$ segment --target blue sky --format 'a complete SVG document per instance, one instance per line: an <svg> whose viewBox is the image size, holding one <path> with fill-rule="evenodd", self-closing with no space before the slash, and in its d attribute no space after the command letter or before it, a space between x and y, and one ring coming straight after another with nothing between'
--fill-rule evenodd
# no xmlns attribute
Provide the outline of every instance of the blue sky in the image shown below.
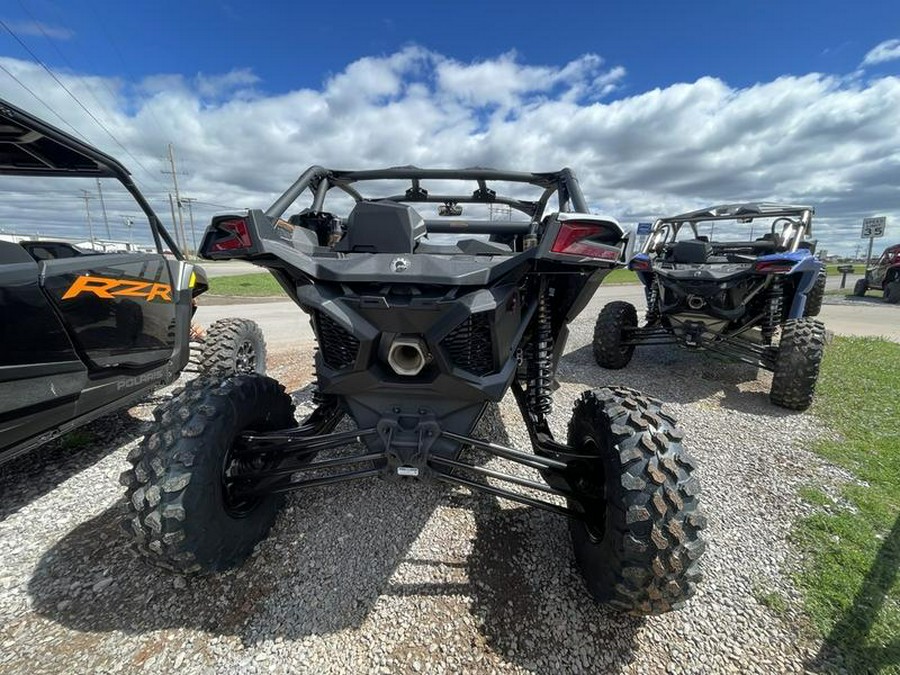
<svg viewBox="0 0 900 675"><path fill-rule="evenodd" d="M167 143L173 143L185 174L182 190L197 199L198 219L206 219L213 204L264 206L308 164L323 163L348 168L413 163L432 166L489 165L542 171L569 164L578 171L591 205L628 223L723 201L773 199L815 204L823 242L834 250L854 251L861 217L887 214L889 236L900 237L900 2L594 2L555 7L547 3L371 2L357 8L327 3L137 2L10 0L0 6L0 17L17 37L0 28L0 96L80 134L125 162L161 213L168 213L169 179L162 174ZM87 115L27 51L43 61L93 115ZM9 200L0 206L0 225L19 218ZM99 129L96 116L116 139Z"/></svg>
<svg viewBox="0 0 900 675"><path fill-rule="evenodd" d="M726 0L699 2L577 2L555 8L547 2L392 2L388 3L148 1L111 2L85 0L74 3L57 0L7 0L2 16L11 23L23 25L36 21L72 35L57 42L68 62L40 34L27 36L30 45L47 63L63 68L70 66L99 75L136 79L159 73L218 73L249 66L260 77L264 91L276 93L320 85L325 77L361 57L392 53L412 43L463 61L485 59L514 49L527 64L565 64L586 52L599 53L607 62L626 64L631 78L621 95L713 75L737 87L786 75L814 72L845 73L854 70L871 46L897 36L900 26L900 4L886 1L755 2ZM27 55L7 34L0 41L7 55Z"/></svg>

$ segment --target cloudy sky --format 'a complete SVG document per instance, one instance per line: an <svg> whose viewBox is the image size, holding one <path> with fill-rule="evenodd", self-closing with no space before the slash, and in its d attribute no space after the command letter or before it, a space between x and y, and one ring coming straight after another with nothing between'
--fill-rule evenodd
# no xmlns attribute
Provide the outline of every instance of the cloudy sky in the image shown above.
<svg viewBox="0 0 900 675"><path fill-rule="evenodd" d="M613 10L591 2L591 9L531 3L370 3L366 10L310 8L310 3L267 4L203 2L64 3L60 0L20 0L0 8L0 96L101 147L127 165L160 214L169 221L166 144L174 144L182 192L191 197L198 226L214 211L230 207L265 207L308 165L316 163L337 168L370 168L403 164L437 167L489 166L542 172L570 165L578 174L591 206L628 224L715 203L749 200L785 201L815 205L820 249L853 254L863 217L887 215L888 235L875 248L900 240L900 4L886 2L622 3ZM0 229L62 234L61 225L86 233L80 189L97 192L94 184L52 188L33 182L2 198ZM110 189L105 198L115 236L123 236L121 218L130 208ZM35 190L46 204L63 204L52 219L35 226Z"/></svg>

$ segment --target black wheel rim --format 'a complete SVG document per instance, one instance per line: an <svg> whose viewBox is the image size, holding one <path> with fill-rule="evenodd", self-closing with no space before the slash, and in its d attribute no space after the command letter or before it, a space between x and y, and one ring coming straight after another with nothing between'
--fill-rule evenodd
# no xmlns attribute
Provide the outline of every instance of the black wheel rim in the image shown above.
<svg viewBox="0 0 900 675"><path fill-rule="evenodd" d="M608 508L605 478L599 446L593 436L585 435L582 439L578 452L582 454L592 454L598 456L595 465L597 469L596 475L592 481L595 494L589 495L590 500L602 506L602 518L586 518L582 521L586 531L591 540L596 543L604 539L606 528L606 517Z"/></svg>
<svg viewBox="0 0 900 675"><path fill-rule="evenodd" d="M235 371L238 373L251 373L256 372L257 356L255 347L251 340L244 340L238 347L235 354Z"/></svg>
<svg viewBox="0 0 900 675"><path fill-rule="evenodd" d="M235 437L223 458L221 477L222 500L226 511L234 518L243 518L253 512L262 501L260 496L241 497L235 493L235 482L234 478L235 470L243 468L240 464L240 460L236 460L232 455L237 441Z"/></svg>

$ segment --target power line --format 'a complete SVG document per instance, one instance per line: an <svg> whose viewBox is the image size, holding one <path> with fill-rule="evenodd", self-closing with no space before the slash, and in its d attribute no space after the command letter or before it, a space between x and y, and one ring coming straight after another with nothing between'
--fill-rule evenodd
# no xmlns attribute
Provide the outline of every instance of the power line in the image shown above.
<svg viewBox="0 0 900 675"><path fill-rule="evenodd" d="M0 68L24 89L43 105L74 132L76 135L80 136L83 140L87 140L85 136L82 134L52 107L41 98L32 90L20 80L10 71L0 63Z"/></svg>
<svg viewBox="0 0 900 675"><path fill-rule="evenodd" d="M107 41L111 46L123 68L123 71L127 74L135 75L128 66L122 53L113 37L113 35L108 29L102 18L102 14L97 9L93 3L89 3L97 24L101 29ZM148 110L161 139L166 136L161 123L152 105L146 105L143 109ZM57 15L59 18L59 12L57 7Z"/></svg>
<svg viewBox="0 0 900 675"><path fill-rule="evenodd" d="M55 74L28 46L7 24L3 19L0 19L0 24L31 56L53 79L85 112L136 164L149 175L152 176L150 172L106 127L62 82Z"/></svg>
<svg viewBox="0 0 900 675"><path fill-rule="evenodd" d="M46 40L54 49L59 56L69 68L72 76L76 78L81 85L88 91L100 110L103 110L105 106L98 98L92 87L78 74L76 69L58 46L57 42L46 32L43 25L31 12L24 3L23 0L19 0L19 5L29 17ZM115 101L115 95L111 98Z"/></svg>

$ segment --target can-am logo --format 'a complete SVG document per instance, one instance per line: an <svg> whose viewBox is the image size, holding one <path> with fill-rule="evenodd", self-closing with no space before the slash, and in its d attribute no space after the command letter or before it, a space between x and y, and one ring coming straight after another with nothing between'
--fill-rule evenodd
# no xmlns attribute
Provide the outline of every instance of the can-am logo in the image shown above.
<svg viewBox="0 0 900 675"><path fill-rule="evenodd" d="M74 298L82 294L87 293L106 299L113 299L117 297L136 297L151 301L157 300L165 302L171 302L171 286L167 284L125 279L116 279L87 275L76 278L62 297L63 300Z"/></svg>
<svg viewBox="0 0 900 675"><path fill-rule="evenodd" d="M391 270L396 273L401 273L405 271L409 268L410 264L409 260L401 257L402 258L395 258L390 264Z"/></svg>

